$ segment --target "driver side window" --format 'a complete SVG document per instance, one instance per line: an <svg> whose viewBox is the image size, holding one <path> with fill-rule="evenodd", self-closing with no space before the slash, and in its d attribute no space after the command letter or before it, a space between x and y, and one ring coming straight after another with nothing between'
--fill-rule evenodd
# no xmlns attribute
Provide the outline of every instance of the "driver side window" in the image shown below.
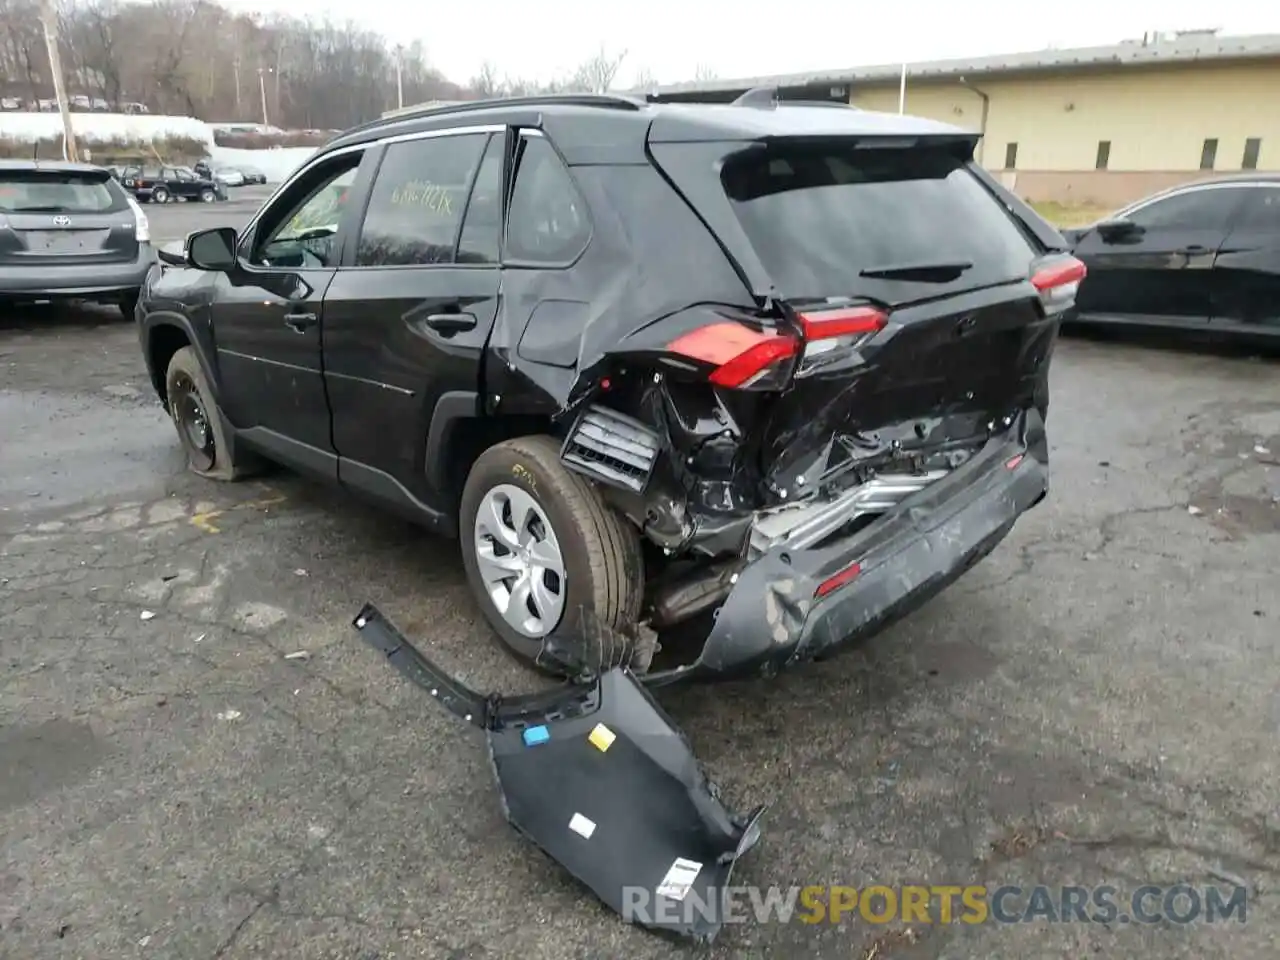
<svg viewBox="0 0 1280 960"><path fill-rule="evenodd" d="M260 220L249 259L252 265L300 268L337 267L340 251L337 241L349 189L354 183L363 154L356 152L343 155L312 169L292 183Z"/></svg>

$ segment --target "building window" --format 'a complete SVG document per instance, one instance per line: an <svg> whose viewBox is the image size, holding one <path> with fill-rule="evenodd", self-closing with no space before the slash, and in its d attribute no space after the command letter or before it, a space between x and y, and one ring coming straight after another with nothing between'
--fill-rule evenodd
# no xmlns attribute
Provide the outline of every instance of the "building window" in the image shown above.
<svg viewBox="0 0 1280 960"><path fill-rule="evenodd" d="M1004 168L1010 170L1016 169L1016 164L1018 144L1015 142L1006 144L1005 161Z"/></svg>
<svg viewBox="0 0 1280 960"><path fill-rule="evenodd" d="M1200 165L1200 169L1205 170L1210 170L1214 169L1218 140L1215 138L1204 140Z"/></svg>
<svg viewBox="0 0 1280 960"><path fill-rule="evenodd" d="M1248 138L1245 142L1244 152L1242 162L1242 169L1247 170L1253 170L1257 169L1260 151L1261 142L1260 138Z"/></svg>
<svg viewBox="0 0 1280 960"><path fill-rule="evenodd" d="M1104 170L1108 169L1111 141L1098 141L1096 156L1095 169L1100 170Z"/></svg>

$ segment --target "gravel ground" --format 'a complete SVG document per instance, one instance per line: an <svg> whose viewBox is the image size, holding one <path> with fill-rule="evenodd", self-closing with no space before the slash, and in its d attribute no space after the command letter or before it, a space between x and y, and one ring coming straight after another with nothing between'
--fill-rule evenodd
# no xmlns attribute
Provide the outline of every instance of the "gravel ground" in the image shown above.
<svg viewBox="0 0 1280 960"><path fill-rule="evenodd" d="M468 597L455 546L282 472L240 485L214 485L184 473L174 432L148 389L133 329L94 313L34 313L0 322L0 957L37 958L654 958L692 953L622 924L505 825L479 737L440 711L361 643L348 624L363 601L374 600L425 648L483 688L531 689L533 677L496 650ZM1051 494L992 556L920 611L847 656L770 681L664 692L662 698L736 809L769 802L762 841L734 875L743 884L1114 884L1125 896L1144 883L1248 884L1247 921L1212 925L1062 924L746 924L727 927L709 956L841 958L1275 958L1280 854L1276 558L1280 553L1280 385L1275 360L1141 342L1066 339L1054 361ZM148 209L159 237L206 225L220 212L247 218L250 201L213 208Z"/></svg>

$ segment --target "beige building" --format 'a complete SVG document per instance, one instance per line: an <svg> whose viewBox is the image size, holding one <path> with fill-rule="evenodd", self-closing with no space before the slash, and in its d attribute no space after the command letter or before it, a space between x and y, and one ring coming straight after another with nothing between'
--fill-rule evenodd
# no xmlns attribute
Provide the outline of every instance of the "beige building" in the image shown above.
<svg viewBox="0 0 1280 960"><path fill-rule="evenodd" d="M906 65L905 111L981 132L978 159L1021 196L1036 201L1118 206L1156 189L1209 175L1247 170L1280 171L1280 35L1229 37L1210 32L1152 36L1110 47L1064 50ZM847 101L862 109L898 112L903 66L885 65L837 72L670 85L659 90L667 99L728 100L755 86L777 86L781 98Z"/></svg>

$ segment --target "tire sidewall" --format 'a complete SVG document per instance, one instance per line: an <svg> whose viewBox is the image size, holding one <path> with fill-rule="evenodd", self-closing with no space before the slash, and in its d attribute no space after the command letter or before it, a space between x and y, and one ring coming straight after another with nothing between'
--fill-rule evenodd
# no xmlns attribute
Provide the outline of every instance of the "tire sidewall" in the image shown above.
<svg viewBox="0 0 1280 960"><path fill-rule="evenodd" d="M168 202L169 197L167 190L152 191L152 201L161 204Z"/></svg>
<svg viewBox="0 0 1280 960"><path fill-rule="evenodd" d="M552 480L534 460L509 449L495 448L482 456L472 471L465 486L459 514L459 538L466 576L487 621L510 651L523 660L535 662L547 638L532 639L514 630L503 618L492 602L479 572L475 549L475 519L480 505L491 490L500 485L515 486L530 495L546 515L555 533L566 568L564 588L566 600L561 620L552 632L566 630L576 634L583 608L591 608L596 594L595 576L584 537Z"/></svg>
<svg viewBox="0 0 1280 960"><path fill-rule="evenodd" d="M177 375L183 372L190 377L205 412L205 416L214 435L215 451L214 463L209 470L197 470L191 459L182 428L178 421L172 403L169 404L169 412L188 462L188 469L202 476L218 478L228 474L230 451L224 423L204 372L192 347L185 347L175 353L166 370L166 396L171 398Z"/></svg>

